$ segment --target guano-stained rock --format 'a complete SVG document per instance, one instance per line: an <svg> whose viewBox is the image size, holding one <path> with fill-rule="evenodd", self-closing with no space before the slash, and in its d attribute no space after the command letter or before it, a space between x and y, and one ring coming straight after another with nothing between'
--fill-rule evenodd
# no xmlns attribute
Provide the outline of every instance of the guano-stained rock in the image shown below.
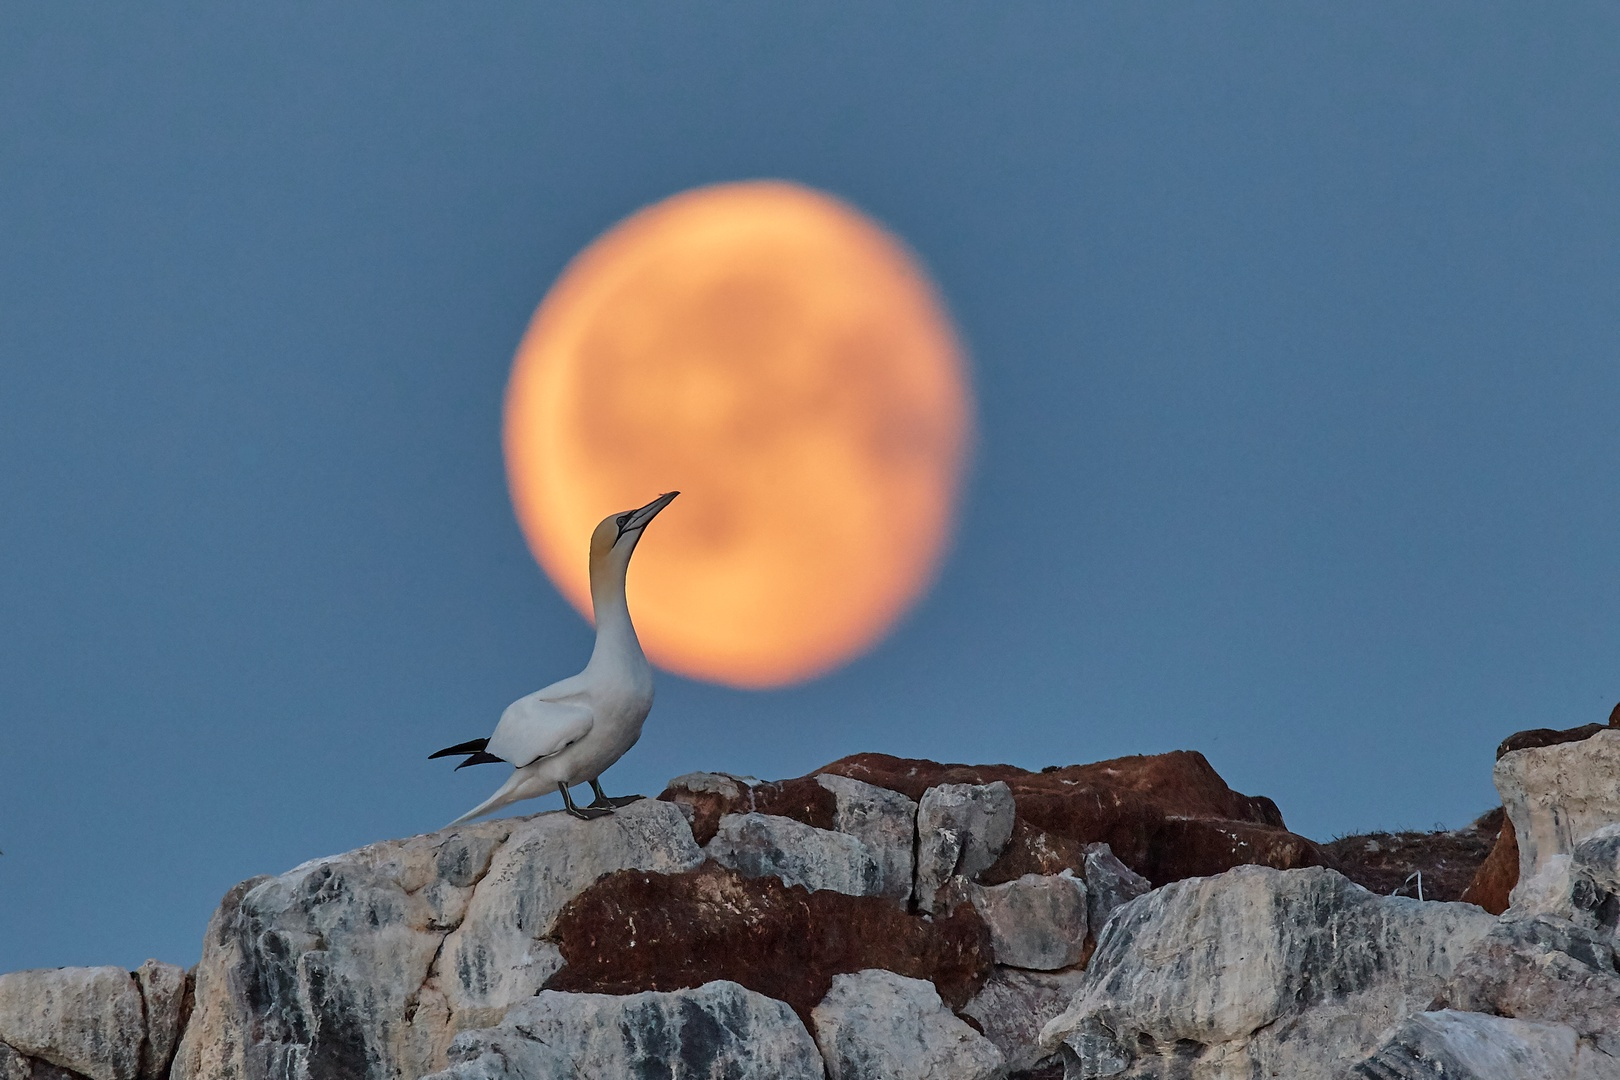
<svg viewBox="0 0 1620 1080"><path fill-rule="evenodd" d="M800 1019L784 1004L724 981L675 992L648 992L624 996L546 992L513 1007L498 1029L463 1032L454 1042L449 1056L472 1063L493 1059L491 1066L506 1068L505 1074L490 1070L491 1080L562 1080L621 1080L638 1077L678 1080L823 1080L823 1069L816 1047ZM545 1071L533 1076L503 1064L524 1053L524 1042L546 1051ZM454 1067L427 1080L484 1080L486 1072L456 1072Z"/></svg>
<svg viewBox="0 0 1620 1080"><path fill-rule="evenodd" d="M755 813L726 815L720 819L715 836L703 850L715 862L750 877L774 877L789 885L801 885L813 891L830 890L854 896L881 896L884 882L881 867L863 842L845 833L819 829L785 817Z"/></svg>
<svg viewBox="0 0 1620 1080"><path fill-rule="evenodd" d="M544 939L565 903L605 873L632 867L677 871L695 867L702 859L684 815L668 802L638 801L608 818L586 822L558 813L495 821L389 842L305 864L276 878L253 879L232 890L210 924L197 977L194 1011L175 1059L173 1080L321 1080L382 1080L423 1074L443 1065L450 1040L458 1029L495 1024L513 1002L531 997L561 964L557 946Z"/></svg>
<svg viewBox="0 0 1620 1080"><path fill-rule="evenodd" d="M826 1064L828 1080L994 1080L1005 1075L1005 1060L994 1044L947 1010L931 983L897 975L887 970L869 970L835 977L826 996L812 1011L815 1041Z"/></svg>
<svg viewBox="0 0 1620 1080"><path fill-rule="evenodd" d="M0 975L0 1041L22 1054L95 1080L136 1080L141 1077L141 1049L146 1033L140 989L130 972L116 967L82 967L19 971Z"/></svg>
<svg viewBox="0 0 1620 1080"><path fill-rule="evenodd" d="M919 908L927 913L935 910L937 892L955 875L971 879L994 863L1011 837L1016 810L1010 788L1000 780L986 785L946 784L927 789L918 804L916 875L914 893Z"/></svg>
<svg viewBox="0 0 1620 1080"><path fill-rule="evenodd" d="M1475 906L1372 895L1332 871L1319 868L1285 871L1246 865L1217 876L1173 883L1126 904L1108 921L1073 1004L1043 1030L1042 1045L1063 1050L1080 1075L1154 1077L1171 1062L1197 1061L1209 1077L1264 1075L1326 1078L1349 1067L1373 1049L1380 1034L1437 997L1460 960L1496 922Z"/></svg>

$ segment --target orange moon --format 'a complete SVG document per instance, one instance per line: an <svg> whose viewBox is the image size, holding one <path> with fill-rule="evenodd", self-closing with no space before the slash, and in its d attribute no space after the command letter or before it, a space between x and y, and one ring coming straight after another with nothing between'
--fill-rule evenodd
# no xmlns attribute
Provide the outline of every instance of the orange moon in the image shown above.
<svg viewBox="0 0 1620 1080"><path fill-rule="evenodd" d="M683 495L650 525L634 557L628 580L630 606L643 647L654 664L687 676L742 687L770 687L802 681L840 665L877 642L930 584L947 544L970 437L971 405L962 352L945 310L919 263L896 238L841 200L790 182L760 181L711 185L678 194L625 218L575 257L541 303L517 351L506 396L503 444L516 518L539 562L566 598L588 618L587 543L597 521L676 488Z"/></svg>

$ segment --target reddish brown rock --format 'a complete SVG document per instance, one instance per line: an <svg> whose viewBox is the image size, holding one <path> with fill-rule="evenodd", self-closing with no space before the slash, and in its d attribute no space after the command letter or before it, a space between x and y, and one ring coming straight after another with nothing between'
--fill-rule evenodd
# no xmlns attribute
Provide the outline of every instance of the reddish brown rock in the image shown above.
<svg viewBox="0 0 1620 1080"><path fill-rule="evenodd" d="M997 876L1010 875L1018 860L1035 863L1047 858L1061 860L1065 846L1035 833L1086 843L1108 843L1121 861L1159 886L1192 874L1217 873L1248 862L1285 869L1332 863L1316 843L1287 831L1276 805L1268 798L1243 795L1230 789L1199 752L1179 751L1159 755L1126 757L1092 764L1055 767L1031 772L1008 765L969 766L865 754L840 759L822 770L900 791L915 800L929 787L944 783L1007 783L1015 796L1023 844L1009 847L1006 866L991 868ZM1032 850L1032 845L1044 845L1052 854Z"/></svg>
<svg viewBox="0 0 1620 1080"><path fill-rule="evenodd" d="M1603 725L1593 723L1569 729L1531 729L1515 733L1502 741L1497 748L1496 755L1497 760L1511 752L1524 749L1537 748L1584 740L1607 728Z"/></svg>
<svg viewBox="0 0 1620 1080"><path fill-rule="evenodd" d="M1495 844L1476 872L1460 899L1480 906L1490 913L1499 915L1506 911L1509 904L1509 896L1518 879L1519 855L1515 830L1510 819L1504 814Z"/></svg>
<svg viewBox="0 0 1620 1080"><path fill-rule="evenodd" d="M718 774L699 774L705 782L695 784L681 783L688 778L678 778L657 797L661 800L686 805L691 809L694 837L699 845L706 845L716 834L720 818L728 814L759 813L787 817L818 828L834 829L837 808L835 794L815 781L813 775L782 781L750 783Z"/></svg>
<svg viewBox="0 0 1620 1080"><path fill-rule="evenodd" d="M1343 874L1375 893L1417 895L1415 874L1421 871L1424 899L1448 901L1466 899L1466 892L1493 847L1505 815L1499 806L1461 829L1426 832L1375 833L1345 836L1323 846Z"/></svg>
<svg viewBox="0 0 1620 1080"><path fill-rule="evenodd" d="M628 871L608 875L571 901L555 922L555 933L566 965L547 985L549 989L620 994L693 988L721 978L790 1004L806 1021L835 976L877 967L932 982L948 1005L961 1009L981 986L992 964L988 931L968 904L932 921L908 915L887 900L786 886L772 878L750 879L711 863L691 872L673 875Z"/></svg>
<svg viewBox="0 0 1620 1080"><path fill-rule="evenodd" d="M1008 843L995 863L976 877L981 884L994 885L1014 881L1027 874L1056 875L1066 869L1084 878L1086 843L1069 837L1050 833L1035 827L1021 819L1015 819L1013 831Z"/></svg>

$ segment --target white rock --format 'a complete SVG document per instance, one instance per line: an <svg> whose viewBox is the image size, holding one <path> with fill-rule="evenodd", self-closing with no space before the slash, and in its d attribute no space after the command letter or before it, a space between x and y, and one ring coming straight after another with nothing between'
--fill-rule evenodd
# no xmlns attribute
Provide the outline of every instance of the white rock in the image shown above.
<svg viewBox="0 0 1620 1080"><path fill-rule="evenodd" d="M815 778L820 785L833 793L836 799L835 828L860 840L877 860L880 874L879 895L904 902L910 897L914 876L917 804L901 793L842 776L819 774Z"/></svg>
<svg viewBox="0 0 1620 1080"><path fill-rule="evenodd" d="M1083 971L1037 972L997 966L982 989L961 1011L979 1024L984 1035L1002 1052L1008 1069L1015 1073L1033 1069L1053 1053L1039 1045L1039 1035L1044 1025L1064 1011L1084 977Z"/></svg>
<svg viewBox="0 0 1620 1080"><path fill-rule="evenodd" d="M1567 1026L1532 1022L1468 1012L1443 1010L1416 1014L1399 1026L1368 1059L1357 1066L1353 1075L1371 1080L1551 1080L1575 1077L1578 1047L1577 1034Z"/></svg>
<svg viewBox="0 0 1620 1080"><path fill-rule="evenodd" d="M973 877L989 867L1004 850L1013 830L1016 807L1009 786L998 780L988 785L946 784L928 788L918 806L917 821L918 843L914 895L920 909L932 913L938 890L954 876Z"/></svg>
<svg viewBox="0 0 1620 1080"><path fill-rule="evenodd" d="M824 1080L817 1048L800 1020L787 1005L728 981L715 981L695 989L626 995L576 994L547 991L511 1009L498 1031L518 1035L549 1048L570 1063L579 1080L622 1080L629 1077L657 1077L663 1080ZM469 1051L481 1046L486 1033L465 1033L456 1040Z"/></svg>
<svg viewBox="0 0 1620 1080"><path fill-rule="evenodd" d="M1609 825L1620 824L1620 730L1603 730L1582 741L1513 751L1496 761L1494 780L1516 832L1520 856L1519 881L1526 884L1538 875L1547 859L1557 855L1571 855L1578 841ZM1516 886L1511 902L1517 905L1520 892Z"/></svg>
<svg viewBox="0 0 1620 1080"><path fill-rule="evenodd" d="M812 1013L815 1038L827 1067L828 1080L988 1080L1005 1076L1005 1060L994 1044L947 1010L931 983L904 977L884 970L874 969L834 977L827 995Z"/></svg>
<svg viewBox="0 0 1620 1080"><path fill-rule="evenodd" d="M1057 875L1025 875L1016 880L992 886L985 886L953 878L954 888L969 900L990 931L993 953L997 964L1042 971L1058 970L1076 964L1083 955L1088 923L1086 883L1066 870Z"/></svg>
<svg viewBox="0 0 1620 1080"><path fill-rule="evenodd" d="M1224 874L1175 882L1126 904L1107 922L1074 1002L1042 1032L1042 1045L1064 1050L1081 1075L1153 1075L1170 1060L1189 1056L1221 1063L1211 1076L1283 1075L1298 1079L1335 1076L1373 1050L1381 1033L1434 999L1461 959L1497 922L1474 905L1376 896L1323 868L1283 871L1244 865Z"/></svg>
<svg viewBox="0 0 1620 1080"><path fill-rule="evenodd" d="M849 834L820 829L789 818L758 813L724 815L720 820L717 833L704 850L710 858L749 877L775 877L790 885L801 885L813 891L825 889L856 896L880 895L884 884L881 867L863 842Z"/></svg>
<svg viewBox="0 0 1620 1080"><path fill-rule="evenodd" d="M1085 847L1084 872L1088 898L1088 923L1090 932L1095 935L1100 934L1109 916L1120 906L1150 891L1152 886L1149 880L1133 871L1117 858L1108 843L1092 843Z"/></svg>
<svg viewBox="0 0 1620 1080"><path fill-rule="evenodd" d="M333 1077L362 1080L418 1076L443 1066L455 1031L496 1024L513 1002L530 998L562 963L555 945L543 940L563 906L602 875L625 868L671 873L694 868L703 860L681 811L669 803L645 800L589 823L558 813L483 823L382 844L305 864L276 878L256 879L234 888L210 923L197 975L195 1010L174 1061L173 1080Z"/></svg>
<svg viewBox="0 0 1620 1080"><path fill-rule="evenodd" d="M139 986L128 971L115 967L79 967L20 971L0 975L0 1040L20 1053L96 1080L136 1080L141 1074L141 1049L146 1030Z"/></svg>

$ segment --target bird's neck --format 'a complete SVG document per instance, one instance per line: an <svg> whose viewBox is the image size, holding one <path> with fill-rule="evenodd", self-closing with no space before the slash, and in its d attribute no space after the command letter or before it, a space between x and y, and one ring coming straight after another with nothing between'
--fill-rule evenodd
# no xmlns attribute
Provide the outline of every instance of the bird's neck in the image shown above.
<svg viewBox="0 0 1620 1080"><path fill-rule="evenodd" d="M627 566L614 559L607 559L600 567L592 566L591 590L596 631L596 640L591 663L625 658L642 659L643 655L629 613L625 585Z"/></svg>

